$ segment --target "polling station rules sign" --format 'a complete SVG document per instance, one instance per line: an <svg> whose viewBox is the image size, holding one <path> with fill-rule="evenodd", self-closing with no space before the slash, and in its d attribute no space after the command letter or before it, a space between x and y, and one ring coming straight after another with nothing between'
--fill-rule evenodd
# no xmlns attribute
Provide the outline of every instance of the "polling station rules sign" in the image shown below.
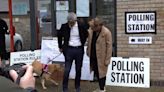
<svg viewBox="0 0 164 92"><path fill-rule="evenodd" d="M108 68L107 78L106 83L106 85L120 86L135 87L140 87L149 88L150 86L150 59L148 58L128 58L116 57L112 57L111 60L111 62Z"/></svg>
<svg viewBox="0 0 164 92"><path fill-rule="evenodd" d="M154 11L150 11L148 12L125 12L125 32L128 33L156 33L156 12Z"/></svg>

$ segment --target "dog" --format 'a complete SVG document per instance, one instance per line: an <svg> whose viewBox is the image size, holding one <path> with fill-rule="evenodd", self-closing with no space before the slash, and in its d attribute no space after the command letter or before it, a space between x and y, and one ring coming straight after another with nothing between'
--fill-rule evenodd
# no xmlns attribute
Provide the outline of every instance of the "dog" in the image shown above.
<svg viewBox="0 0 164 92"><path fill-rule="evenodd" d="M35 73L39 76L41 80L41 84L43 89L47 89L46 85L45 87L45 82L47 81L51 81L53 84L58 85L58 83L50 77L53 75L51 74L59 70L60 69L60 65L56 64L48 64L46 67L46 69L43 68L45 68L45 64L44 66L40 61L36 60L34 60L34 62L32 64L34 72Z"/></svg>

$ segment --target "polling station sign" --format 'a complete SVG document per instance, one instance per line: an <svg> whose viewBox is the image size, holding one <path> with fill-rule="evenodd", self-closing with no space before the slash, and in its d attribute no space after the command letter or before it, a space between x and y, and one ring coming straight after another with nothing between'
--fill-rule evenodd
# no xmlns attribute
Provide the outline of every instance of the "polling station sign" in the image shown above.
<svg viewBox="0 0 164 92"><path fill-rule="evenodd" d="M106 83L106 85L119 86L134 87L138 87L149 88L150 86L150 59L148 58L128 58L116 57L112 57L111 60L111 62L108 68Z"/></svg>
<svg viewBox="0 0 164 92"><path fill-rule="evenodd" d="M41 54L40 56L41 51L39 50L36 50L32 51L27 51L13 52L10 54L10 65L12 65L18 63L32 64L32 63L35 59L40 60L41 58Z"/></svg>
<svg viewBox="0 0 164 92"><path fill-rule="evenodd" d="M125 33L129 34L130 33L156 33L156 12L154 11L149 11L145 12L125 12Z"/></svg>

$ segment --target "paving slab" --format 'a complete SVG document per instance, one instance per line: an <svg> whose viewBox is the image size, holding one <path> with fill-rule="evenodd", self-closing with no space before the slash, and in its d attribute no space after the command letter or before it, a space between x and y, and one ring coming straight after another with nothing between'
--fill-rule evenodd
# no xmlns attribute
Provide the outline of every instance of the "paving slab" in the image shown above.
<svg viewBox="0 0 164 92"><path fill-rule="evenodd" d="M144 88L128 87L120 87L112 86L108 86L106 87L107 91L105 92L164 92L164 87L160 86L161 87L156 86L152 86L149 88ZM58 86L56 86L53 84L49 82L46 83L46 84L48 88L45 90L42 89L41 85L39 80L37 78L36 84L37 86L36 87L39 92L62 92L62 87L61 83L62 85L61 81ZM81 81L81 92L94 92L92 91L98 88L98 83L96 82L85 81ZM69 92L75 92L74 85L74 80L69 80Z"/></svg>

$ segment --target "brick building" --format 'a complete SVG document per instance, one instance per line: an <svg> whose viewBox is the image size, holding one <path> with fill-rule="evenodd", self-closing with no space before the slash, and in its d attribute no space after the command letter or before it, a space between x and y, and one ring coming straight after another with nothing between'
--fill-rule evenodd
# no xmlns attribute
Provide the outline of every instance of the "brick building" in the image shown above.
<svg viewBox="0 0 164 92"><path fill-rule="evenodd" d="M143 57L150 58L150 79L153 81L159 81L164 80L164 59L163 54L164 56L164 42L163 44L164 38L164 31L163 33L164 27L164 22L163 24L164 18L163 20L164 14L164 9L163 4L164 6L164 1L162 0L117 0L117 17L116 15L117 21L117 43L117 56L126 57ZM156 13L156 34L147 33L133 34L126 34L125 31L125 12L133 12L135 11L139 12L146 11L155 11ZM128 39L129 41L129 37L137 37L135 36L142 37L152 37L152 44L139 44L133 45L135 44L129 44Z"/></svg>
<svg viewBox="0 0 164 92"><path fill-rule="evenodd" d="M104 20L106 25L111 29L113 36L113 42L114 50L113 48L114 56L123 57L141 57L150 58L150 77L151 81L163 81L164 79L164 56L164 42L163 44L164 36L164 31L163 33L164 27L164 0L96 0L96 5L95 9L96 11L96 16L101 16ZM156 25L155 23L156 29L156 33L141 33L135 34L137 33L126 34L125 29L126 24L125 21L125 12L144 12L146 11L155 11L156 13ZM14 24L16 27L16 31L22 35L24 39L24 50L26 50L30 48L30 21L28 13L27 15L19 16L14 16ZM152 39L152 43L150 44L129 44L129 37L151 37ZM0 16L4 18L8 21L8 17L6 17L7 12L1 11ZM5 2L8 0L0 0L0 2ZM92 4L94 0L90 0ZM17 21L17 18L19 18L19 21Z"/></svg>

